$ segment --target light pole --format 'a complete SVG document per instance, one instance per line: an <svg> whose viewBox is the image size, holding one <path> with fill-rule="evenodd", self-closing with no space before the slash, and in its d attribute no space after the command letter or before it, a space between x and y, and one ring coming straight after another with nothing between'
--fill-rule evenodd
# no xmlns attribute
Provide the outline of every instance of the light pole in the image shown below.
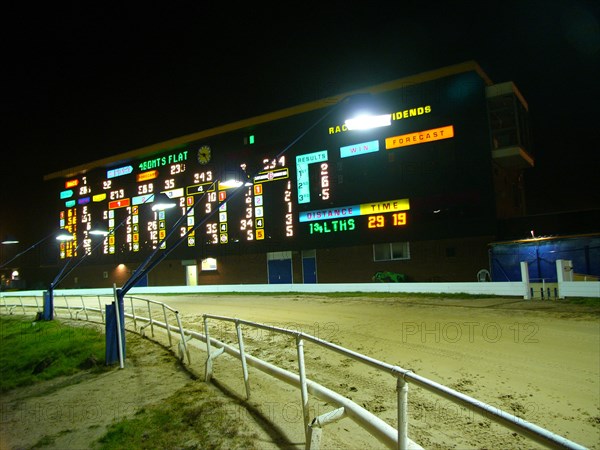
<svg viewBox="0 0 600 450"><path fill-rule="evenodd" d="M101 241L88 252L85 252L83 256L73 263L74 259L72 258L67 261L50 284L48 290L44 292L43 317L44 320L53 320L54 302L54 290L58 285L62 281L77 267L84 261L86 257L92 253L103 242ZM93 227L88 231L91 236L101 235L105 237L112 232L103 231ZM57 239L63 241L68 241L73 240L73 235L67 233L57 236ZM76 256L79 250L86 241L82 240L75 249L74 253ZM114 229L118 229L122 224L122 223Z"/></svg>
<svg viewBox="0 0 600 450"><path fill-rule="evenodd" d="M3 261L5 257L5 248L14 246L20 242L13 236L8 235L1 241L0 251L1 249L0 257L0 261ZM4 271L2 271L1 278L0 292L4 290L5 288L9 286L11 275L5 276ZM1 263L0 266L0 270L5 269L6 265L11 262L9 260L7 264Z"/></svg>
<svg viewBox="0 0 600 450"><path fill-rule="evenodd" d="M89 230L90 236L103 236L103 239L94 246L90 251L85 253L78 261L69 268L74 259L69 259L64 265L61 270L50 284L48 290L44 292L44 309L43 316L44 320L52 320L54 307L54 290L59 283L63 280L77 267L81 264L88 255L92 254L97 247L100 246L106 237L114 233L126 223L126 218L109 231L102 230L96 226L92 226ZM155 210L164 209L176 206L175 203L164 194L162 193L150 196L145 199L144 203L153 202L152 209ZM56 237L60 240L72 240L73 236L69 234ZM82 240L75 250L75 255L86 240Z"/></svg>
<svg viewBox="0 0 600 450"><path fill-rule="evenodd" d="M20 252L8 260L4 262L0 265L0 269L3 269L9 266L11 263L40 245L54 236L58 240L67 240L72 239L72 236L63 229L61 229L58 233L55 231L44 237L33 244L24 250ZM1 243L4 245L11 244L15 244L19 242L19 241L13 238L6 239Z"/></svg>
<svg viewBox="0 0 600 450"><path fill-rule="evenodd" d="M68 234L64 230L60 230L57 235L57 232L53 232L38 241L33 244L10 259L0 265L0 269L7 267L11 263L23 255L27 253L35 248L42 243L51 238L54 237L58 240L68 240L72 239L72 235ZM16 244L20 242L13 238L2 241L2 245L12 244Z"/></svg>

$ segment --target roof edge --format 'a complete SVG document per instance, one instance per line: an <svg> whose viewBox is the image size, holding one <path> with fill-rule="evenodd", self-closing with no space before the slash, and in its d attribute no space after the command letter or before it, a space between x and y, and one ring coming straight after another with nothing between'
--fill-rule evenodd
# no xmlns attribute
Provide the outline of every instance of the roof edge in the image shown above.
<svg viewBox="0 0 600 450"><path fill-rule="evenodd" d="M144 155L163 151L180 146L186 143L233 131L292 116L333 106L349 96L362 93L368 93L377 94L402 88L409 84L423 83L432 80L470 71L475 71L484 81L488 85L493 85L492 81L478 64L472 60L432 70L375 85L357 89L333 96L241 120L220 126L185 135L101 159L48 174L43 177L44 181L74 176L80 173L84 173L95 168L136 158Z"/></svg>

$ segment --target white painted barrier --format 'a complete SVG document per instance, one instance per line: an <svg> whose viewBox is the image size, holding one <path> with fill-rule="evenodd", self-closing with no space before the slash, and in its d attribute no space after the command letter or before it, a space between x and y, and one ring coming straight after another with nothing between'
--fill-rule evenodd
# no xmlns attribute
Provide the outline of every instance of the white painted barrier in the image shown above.
<svg viewBox="0 0 600 450"><path fill-rule="evenodd" d="M566 281L559 284L559 291L561 297L591 297L600 298L600 281L585 281L587 282L579 281L576 282L572 281Z"/></svg>
<svg viewBox="0 0 600 450"><path fill-rule="evenodd" d="M530 299L530 281L525 282L448 282L426 283L342 283L296 284L243 284L188 286L158 286L134 287L128 292L132 295L189 294L226 293L358 293L363 293L449 294L486 295ZM600 281L575 282L569 281L558 281L558 288L561 298L568 297L585 297L600 298ZM113 288L98 288L94 289L54 289L54 296L113 296ZM2 292L0 296L12 297L27 296L43 297L44 290L33 290L29 291L12 291Z"/></svg>

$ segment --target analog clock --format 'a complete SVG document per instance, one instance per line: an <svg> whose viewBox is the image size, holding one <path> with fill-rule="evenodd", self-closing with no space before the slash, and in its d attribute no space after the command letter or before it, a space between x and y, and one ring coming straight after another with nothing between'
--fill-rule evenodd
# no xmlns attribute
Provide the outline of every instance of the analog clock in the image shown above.
<svg viewBox="0 0 600 450"><path fill-rule="evenodd" d="M203 165L208 163L211 159L211 149L208 145L204 145L198 149L197 158L198 162Z"/></svg>

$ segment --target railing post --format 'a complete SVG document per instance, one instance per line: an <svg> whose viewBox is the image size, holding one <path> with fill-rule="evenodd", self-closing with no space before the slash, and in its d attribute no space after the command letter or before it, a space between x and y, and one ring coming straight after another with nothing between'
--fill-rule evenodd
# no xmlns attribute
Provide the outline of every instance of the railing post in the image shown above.
<svg viewBox="0 0 600 450"><path fill-rule="evenodd" d="M164 323L165 323L169 341L169 346L172 346L172 340L171 331L167 320L167 316L166 309L164 304L162 304L163 313L164 319Z"/></svg>
<svg viewBox="0 0 600 450"><path fill-rule="evenodd" d="M300 333L296 335L298 360L299 370L299 374L301 385L301 395L304 424L305 444L305 448L308 450L310 447L309 420L308 395L307 388L305 369L303 346L303 340Z"/></svg>
<svg viewBox="0 0 600 450"><path fill-rule="evenodd" d="M104 313L102 306L101 299L100 300L100 295L97 296L98 301L99 309L101 317L102 324L103 323L105 322Z"/></svg>
<svg viewBox="0 0 600 450"><path fill-rule="evenodd" d="M206 339L207 354L207 358L205 368L205 382L211 381L212 373L212 366L211 349L209 332L208 323L208 318L204 317L203 321L204 325L204 332Z"/></svg>
<svg viewBox="0 0 600 450"><path fill-rule="evenodd" d="M336 422L342 419L346 416L346 411L344 407L341 407L316 417L312 421L308 428L309 432L309 450L319 450L320 448L324 425Z"/></svg>
<svg viewBox="0 0 600 450"><path fill-rule="evenodd" d="M83 296L80 296L80 297L82 304L82 308L85 314L87 320L89 321L89 317L87 311L85 303Z"/></svg>
<svg viewBox="0 0 600 450"><path fill-rule="evenodd" d="M188 360L188 364L191 364L191 360L189 351L187 347L187 343L185 337L178 310L175 313L180 333L181 339L181 344L183 348Z"/></svg>
<svg viewBox="0 0 600 450"><path fill-rule="evenodd" d="M66 294L63 296L67 309L69 313L69 316L72 320L73 316ZM54 303L53 307L55 311L56 309L56 304ZM54 313L55 315L57 314L55 313Z"/></svg>
<svg viewBox="0 0 600 450"><path fill-rule="evenodd" d="M397 377L398 408L398 446L399 450L406 450L409 444L408 433L408 384L404 379L403 375Z"/></svg>
<svg viewBox="0 0 600 450"><path fill-rule="evenodd" d="M151 309L150 302L147 301L148 311L149 320L151 331L152 337L154 337L154 330L152 314Z"/></svg>
<svg viewBox="0 0 600 450"><path fill-rule="evenodd" d="M135 310L133 302L133 297L130 297L130 303L132 311L132 316L134 325L134 329L137 330L137 324Z"/></svg>
<svg viewBox="0 0 600 450"><path fill-rule="evenodd" d="M246 359L244 345L243 337L241 328L241 324L236 320L235 324L238 340L240 353L240 357L242 365L243 375L245 385L246 393L246 398L250 400L250 392L249 379Z"/></svg>

